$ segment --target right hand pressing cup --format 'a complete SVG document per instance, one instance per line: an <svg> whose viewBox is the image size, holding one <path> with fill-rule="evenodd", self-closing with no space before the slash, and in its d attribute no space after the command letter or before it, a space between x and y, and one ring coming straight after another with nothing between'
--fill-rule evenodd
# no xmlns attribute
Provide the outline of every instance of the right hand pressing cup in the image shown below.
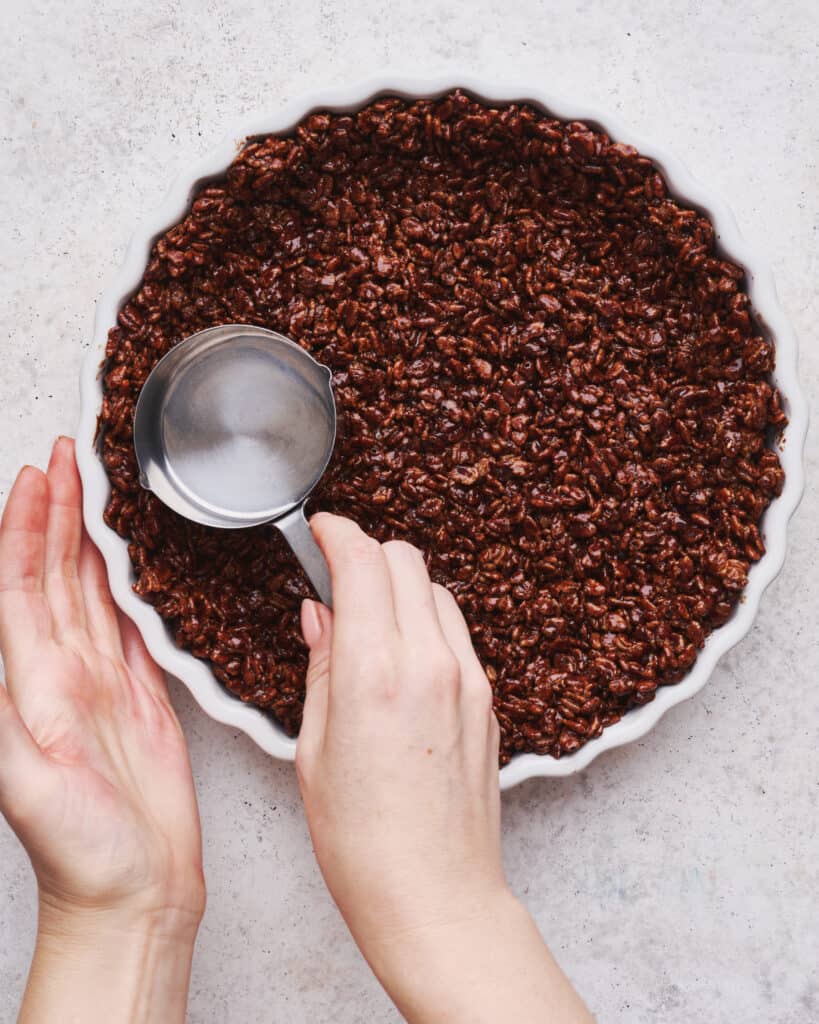
<svg viewBox="0 0 819 1024"><path fill-rule="evenodd" d="M321 512L310 522L331 569L335 612L313 601L304 601L301 626L310 652L306 700L296 762L313 844L325 880L360 949L401 1012L413 1024L451 1022L578 1022L592 1019L548 951L530 916L509 890L502 867L498 775L499 733L489 683L473 650L468 628L452 594L431 582L419 550L403 542L378 543L347 520Z"/></svg>

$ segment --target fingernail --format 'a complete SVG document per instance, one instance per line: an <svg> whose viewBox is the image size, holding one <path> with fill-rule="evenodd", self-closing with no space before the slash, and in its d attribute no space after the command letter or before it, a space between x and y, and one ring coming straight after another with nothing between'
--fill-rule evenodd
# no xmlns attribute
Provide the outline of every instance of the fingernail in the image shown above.
<svg viewBox="0 0 819 1024"><path fill-rule="evenodd" d="M301 611L301 625L304 641L311 650L321 639L324 627L318 604L310 599L306 599L302 602Z"/></svg>
<svg viewBox="0 0 819 1024"><path fill-rule="evenodd" d="M49 466L53 463L59 452L62 444L63 438L60 434L55 440L52 446L49 461Z"/></svg>
<svg viewBox="0 0 819 1024"><path fill-rule="evenodd" d="M27 476L31 476L33 475L37 477L43 476L42 472L36 467L30 464L26 464L21 467L18 475L18 479Z"/></svg>

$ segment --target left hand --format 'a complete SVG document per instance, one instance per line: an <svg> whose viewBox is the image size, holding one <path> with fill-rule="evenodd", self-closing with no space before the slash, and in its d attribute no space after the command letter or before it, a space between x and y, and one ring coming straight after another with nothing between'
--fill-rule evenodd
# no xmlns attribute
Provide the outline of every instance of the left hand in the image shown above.
<svg viewBox="0 0 819 1024"><path fill-rule="evenodd" d="M195 933L205 901L199 817L185 740L168 696L162 672L150 658L134 625L118 612L112 600L102 557L82 529L81 488L71 439L61 437L54 446L47 474L28 466L21 471L8 498L0 529L0 642L8 689L0 688L0 808L28 852L37 878L43 915L113 912L134 921L150 918Z"/></svg>

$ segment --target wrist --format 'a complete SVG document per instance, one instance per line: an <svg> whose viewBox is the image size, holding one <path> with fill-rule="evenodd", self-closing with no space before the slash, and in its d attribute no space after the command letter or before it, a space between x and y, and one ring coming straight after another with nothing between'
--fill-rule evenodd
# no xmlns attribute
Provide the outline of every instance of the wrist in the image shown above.
<svg viewBox="0 0 819 1024"><path fill-rule="evenodd" d="M54 894L41 888L38 893L38 937L59 939L79 945L99 943L106 936L113 938L129 936L135 939L149 939L153 942L183 946L194 944L199 925L203 916L204 906L192 906L185 902L171 899L101 903L71 899Z"/></svg>
<svg viewBox="0 0 819 1024"><path fill-rule="evenodd" d="M445 1020L468 1020L474 1024L490 1024L507 1018L512 1005L521 1021L551 1020L576 1024L589 1024L592 1018L550 954L530 914L506 886L485 893L455 914L448 911L437 922L397 934L371 957L364 951L383 986L409 1024L437 1024Z"/></svg>
<svg viewBox="0 0 819 1024"><path fill-rule="evenodd" d="M460 972L459 962L477 946L485 946L498 929L513 930L516 922L529 917L526 911L504 882L464 896L428 902L426 908L411 921L382 931L375 937L359 942L361 949L381 983L409 1020L428 1019L422 1015L407 1013L410 1006L417 1011L423 1005L435 1002L438 987L445 988L450 984L450 973L455 986Z"/></svg>
<svg viewBox="0 0 819 1024"><path fill-rule="evenodd" d="M184 1022L191 963L200 915L172 906L141 907L125 906L78 906L41 893L36 947L21 1017L21 1022L57 1019L75 1019L87 1022L118 1020L133 1022Z"/></svg>

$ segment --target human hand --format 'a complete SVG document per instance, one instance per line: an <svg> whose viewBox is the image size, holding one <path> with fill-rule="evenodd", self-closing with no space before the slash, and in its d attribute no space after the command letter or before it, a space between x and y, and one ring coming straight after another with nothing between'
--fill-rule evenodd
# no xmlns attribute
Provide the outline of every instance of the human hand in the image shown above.
<svg viewBox="0 0 819 1024"><path fill-rule="evenodd" d="M0 809L26 848L35 871L40 897L40 949L74 944L86 954L94 946L95 967L114 966L100 943L123 944L145 957L160 944L166 961L170 944L188 960L205 901L198 812L185 741L169 699L162 674L148 654L134 626L113 605L101 556L82 529L81 488L70 438L55 443L47 475L29 466L21 471L8 499L0 527L0 641L8 689L0 688ZM39 976L37 956L31 978Z"/></svg>
<svg viewBox="0 0 819 1024"><path fill-rule="evenodd" d="M305 602L302 629L311 652L304 719L297 751L297 763L318 859L329 886L356 938L367 948L372 936L382 942L393 934L480 909L487 900L506 890L500 851L500 805L497 773L499 736L490 686L473 650L466 625L453 597L443 587L431 585L420 551L407 544L393 541L382 546L346 520L320 513L311 523L331 567L335 613L314 602ZM370 899L361 900L361 885L366 877Z"/></svg>
<svg viewBox="0 0 819 1024"><path fill-rule="evenodd" d="M506 1018L512 1005L520 1021L588 1021L587 1012L549 955L530 917L511 894L502 871L498 774L499 733L489 683L475 655L466 624L452 595L430 581L420 552L404 542L377 543L348 520L320 513L310 521L331 569L334 612L310 600L303 603L302 628L310 653L305 709L296 762L314 848L326 882L357 943L399 1008L410 1021L495 1021Z"/></svg>

